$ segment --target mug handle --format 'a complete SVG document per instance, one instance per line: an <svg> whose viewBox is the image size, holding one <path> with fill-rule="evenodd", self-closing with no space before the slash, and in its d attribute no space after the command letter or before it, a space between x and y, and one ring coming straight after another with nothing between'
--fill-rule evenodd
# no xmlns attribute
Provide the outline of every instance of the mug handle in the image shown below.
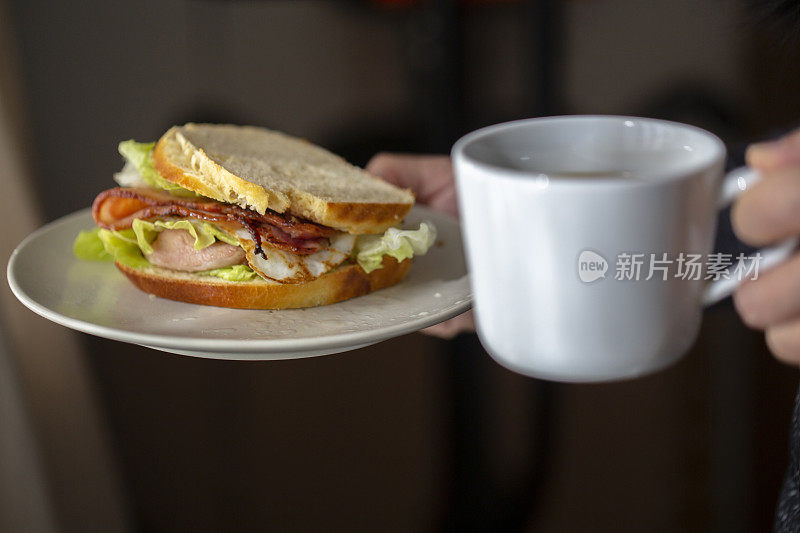
<svg viewBox="0 0 800 533"><path fill-rule="evenodd" d="M754 170L744 165L728 173L722 182L717 203L717 209L722 209L730 205L735 199L761 179L760 175ZM761 257L758 271L765 271L784 261L794 250L798 244L798 237L791 237L776 245L758 250ZM702 295L702 302L704 306L712 305L730 295L743 280L731 277L726 279L720 279L707 283ZM740 266L741 261L732 265L733 270Z"/></svg>

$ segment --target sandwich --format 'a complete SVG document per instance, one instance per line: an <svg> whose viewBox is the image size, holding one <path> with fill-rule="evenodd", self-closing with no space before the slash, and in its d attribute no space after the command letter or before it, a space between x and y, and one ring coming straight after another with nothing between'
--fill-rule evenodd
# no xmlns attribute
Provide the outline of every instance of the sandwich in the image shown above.
<svg viewBox="0 0 800 533"><path fill-rule="evenodd" d="M332 304L402 282L410 268L413 256L426 253L435 240L435 227L425 221L416 229L400 229L401 222L414 204L414 194L375 177L326 150L298 138L258 127L191 123L171 128L155 143L121 142L118 148L126 163L114 177L119 186L100 193L93 202L92 213L97 229L80 233L74 244L75 254L82 259L109 260L139 289L159 297L190 303L236 308L265 309L301 308Z"/></svg>

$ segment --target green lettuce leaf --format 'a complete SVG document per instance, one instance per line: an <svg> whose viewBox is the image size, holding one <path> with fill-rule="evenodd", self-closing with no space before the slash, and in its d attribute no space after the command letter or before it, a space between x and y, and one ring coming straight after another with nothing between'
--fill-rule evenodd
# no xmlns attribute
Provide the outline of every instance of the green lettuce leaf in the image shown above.
<svg viewBox="0 0 800 533"><path fill-rule="evenodd" d="M83 260L100 261L113 261L113 256L105 250L103 242L98 235L100 228L96 228L86 231L81 231L75 240L73 246L73 251L76 257Z"/></svg>
<svg viewBox="0 0 800 533"><path fill-rule="evenodd" d="M124 158L134 166L147 184L154 188L168 191L174 195L191 197L196 196L193 192L186 189L165 179L158 174L154 167L152 156L152 152L155 146L156 142L142 143L131 140L121 142L118 146L118 151Z"/></svg>
<svg viewBox="0 0 800 533"><path fill-rule="evenodd" d="M238 265L199 272L196 274L216 277L229 281L250 281L260 279L260 276L247 265Z"/></svg>
<svg viewBox="0 0 800 533"><path fill-rule="evenodd" d="M118 261L129 266L137 268L145 268L151 265L143 256L137 242L134 232L130 230L115 231L97 228L89 231L82 231L77 237L73 245L73 251L78 258L86 260L113 261Z"/></svg>
<svg viewBox="0 0 800 533"><path fill-rule="evenodd" d="M233 235L222 230L210 223L187 219L177 220L157 220L153 222L138 219L134 219L132 226L139 247L145 254L153 252L151 244L156 238L158 234L165 229L179 229L188 231L195 239L194 250L200 250L212 244L217 240L236 246L240 246L239 240Z"/></svg>
<svg viewBox="0 0 800 533"><path fill-rule="evenodd" d="M151 266L149 262L143 255L138 243L136 236L132 229L128 229L119 231L100 229L97 234L105 249L115 260L132 268L146 268Z"/></svg>
<svg viewBox="0 0 800 533"><path fill-rule="evenodd" d="M354 255L359 265L368 273L382 267L383 256L388 255L400 261L410 258L416 255L424 255L433 244L436 238L436 229L430 222L422 222L418 230L403 230L396 228L389 228L382 236L374 235L365 235L358 238L354 250Z"/></svg>
<svg viewBox="0 0 800 533"><path fill-rule="evenodd" d="M212 224L206 222L203 225L203 229L213 235L217 240L236 246L241 246L239 239L234 235L223 230Z"/></svg>

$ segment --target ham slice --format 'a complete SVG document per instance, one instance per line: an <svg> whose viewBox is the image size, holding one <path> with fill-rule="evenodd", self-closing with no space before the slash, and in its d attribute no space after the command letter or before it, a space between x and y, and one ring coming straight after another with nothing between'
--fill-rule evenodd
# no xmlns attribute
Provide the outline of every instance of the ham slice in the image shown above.
<svg viewBox="0 0 800 533"><path fill-rule="evenodd" d="M157 238L151 244L153 252L145 255L152 265L179 271L194 272L209 270L231 266L245 262L245 253L242 248L221 242L216 242L200 250L194 250L194 238L187 230L167 229L160 232Z"/></svg>
<svg viewBox="0 0 800 533"><path fill-rule="evenodd" d="M196 219L217 222L221 227L227 226L228 230L241 228L247 230L256 245L255 251L264 257L261 247L262 242L285 251L301 255L316 253L325 246L328 238L336 234L336 230L290 215L268 211L262 214L233 205L205 198L185 198L173 195L167 192L143 187L126 187L106 190L98 195L93 204L93 216L99 227L116 230L130 228L134 219L146 219L172 217Z"/></svg>

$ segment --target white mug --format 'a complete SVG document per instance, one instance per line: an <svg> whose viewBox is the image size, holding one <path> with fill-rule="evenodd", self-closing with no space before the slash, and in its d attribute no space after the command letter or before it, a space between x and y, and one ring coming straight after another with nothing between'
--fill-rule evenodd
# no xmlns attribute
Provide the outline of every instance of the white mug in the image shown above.
<svg viewBox="0 0 800 533"><path fill-rule="evenodd" d="M699 329L703 306L727 296L741 279L755 275L789 255L796 245L796 239L760 252L760 256L739 258L727 275L721 274L726 257L712 254L718 212L758 177L748 169L738 169L722 180L726 149L719 138L699 128L661 120L610 116L565 116L524 120L487 127L462 137L452 149L461 217L474 300L478 334L484 347L499 363L522 374L556 381L589 382L630 378L656 371L679 359L692 346Z"/></svg>

